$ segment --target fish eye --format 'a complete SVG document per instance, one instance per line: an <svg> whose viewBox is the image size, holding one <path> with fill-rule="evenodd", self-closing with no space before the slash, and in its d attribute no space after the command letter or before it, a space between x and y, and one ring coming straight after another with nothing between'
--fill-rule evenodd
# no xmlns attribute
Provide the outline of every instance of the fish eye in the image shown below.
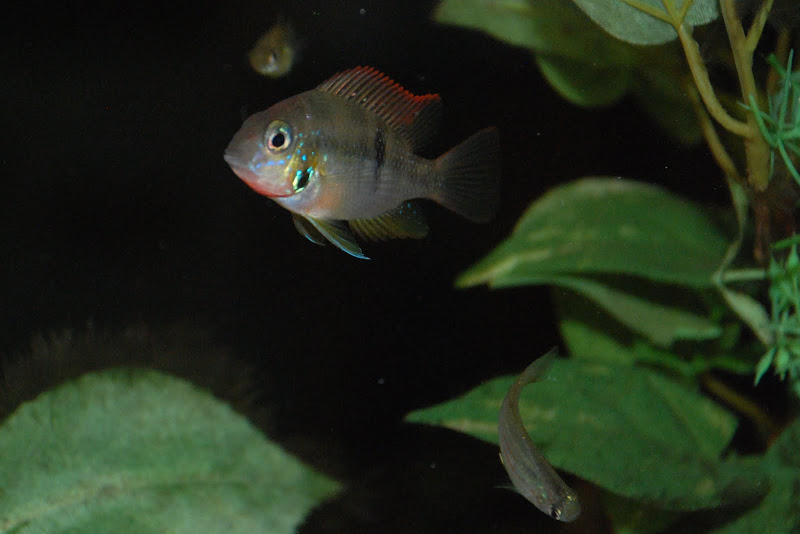
<svg viewBox="0 0 800 534"><path fill-rule="evenodd" d="M560 507L556 505L552 505L550 509L550 516L554 519L558 520L560 517L562 513L562 511Z"/></svg>
<svg viewBox="0 0 800 534"><path fill-rule="evenodd" d="M265 135L267 147L270 151L275 153L284 151L288 148L292 141L291 129L288 124L281 120L277 120L270 123Z"/></svg>

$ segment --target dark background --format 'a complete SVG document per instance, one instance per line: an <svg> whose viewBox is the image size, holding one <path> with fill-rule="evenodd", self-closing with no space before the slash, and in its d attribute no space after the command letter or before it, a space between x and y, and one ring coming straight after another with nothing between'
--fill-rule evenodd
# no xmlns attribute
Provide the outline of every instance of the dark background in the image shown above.
<svg viewBox="0 0 800 534"><path fill-rule="evenodd" d="M642 116L632 99L606 110L581 110L562 101L542 80L530 55L481 34L428 22L432 2L308 0L295 2L78 4L71 8L8 3L2 9L0 63L0 350L10 364L23 357L33 334L66 328L85 329L88 320L101 329L119 329L138 322L157 327L180 322L207 333L252 367L250 377L259 394L244 411L268 411L266 433L307 462L346 483L343 495L314 512L300 532L530 532L532 527L561 528L513 493L496 488L507 484L495 447L450 431L401 423L407 412L454 397L495 375L515 373L559 341L547 288L454 290L452 281L508 234L529 203L553 186L585 175L620 175L659 184L697 199L727 202L720 175L703 149L687 150L666 137ZM362 244L371 261L355 260L332 246L317 247L297 234L286 211L248 189L223 162L222 151L245 117L358 64L378 67L414 93L439 92L445 103L444 124L429 155L438 155L485 125L500 127L504 164L502 202L497 220L476 226L432 204L426 207L432 231L426 240ZM264 79L250 70L245 53L281 12L291 19L304 42L301 59L288 78Z"/></svg>

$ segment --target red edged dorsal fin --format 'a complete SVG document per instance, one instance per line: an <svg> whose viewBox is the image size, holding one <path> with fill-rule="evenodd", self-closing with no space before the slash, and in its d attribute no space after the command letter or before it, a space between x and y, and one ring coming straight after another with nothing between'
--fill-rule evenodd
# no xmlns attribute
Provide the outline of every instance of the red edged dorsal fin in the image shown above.
<svg viewBox="0 0 800 534"><path fill-rule="evenodd" d="M387 76L374 68L360 66L335 75L318 86L318 90L336 95L358 104L375 113L393 130L409 141L414 149L420 148L427 142L435 131L441 115L441 98L436 94L414 95Z"/></svg>

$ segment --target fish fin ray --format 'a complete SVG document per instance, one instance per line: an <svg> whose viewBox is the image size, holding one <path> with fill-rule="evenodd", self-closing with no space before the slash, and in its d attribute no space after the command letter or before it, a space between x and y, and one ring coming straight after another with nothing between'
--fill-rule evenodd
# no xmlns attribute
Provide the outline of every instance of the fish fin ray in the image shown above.
<svg viewBox="0 0 800 534"><path fill-rule="evenodd" d="M369 259L363 252L345 223L337 221L305 216L305 219L323 236L337 247L347 253L355 257L362 259Z"/></svg>
<svg viewBox="0 0 800 534"><path fill-rule="evenodd" d="M426 144L435 132L441 119L441 99L438 94L415 95L405 89L398 83L376 69L369 67L357 67L335 75L318 86L318 90L340 96L357 104L378 115L387 126L411 144L412 149L416 150Z"/></svg>
<svg viewBox="0 0 800 534"><path fill-rule="evenodd" d="M492 218L496 211L499 194L499 183L501 170L499 136L496 128L490 127L479 131L435 160L435 166L442 178L440 187L430 194L430 198L447 208L474 222L486 222Z"/></svg>
<svg viewBox="0 0 800 534"><path fill-rule="evenodd" d="M361 238L373 241L383 241L395 238L409 238L420 239L425 237L428 232L428 226L419 207L414 202L403 202L400 206L377 217L351 220L349 224L355 233Z"/></svg>
<svg viewBox="0 0 800 534"><path fill-rule="evenodd" d="M312 225L303 217L296 214L292 214L293 221L294 225L298 232L312 242L318 245L324 246L326 241L324 236Z"/></svg>

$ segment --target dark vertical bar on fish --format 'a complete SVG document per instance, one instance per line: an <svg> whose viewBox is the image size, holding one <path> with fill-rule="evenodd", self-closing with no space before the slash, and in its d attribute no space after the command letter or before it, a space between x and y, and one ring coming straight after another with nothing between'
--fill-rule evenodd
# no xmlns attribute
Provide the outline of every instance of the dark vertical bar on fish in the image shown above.
<svg viewBox="0 0 800 534"><path fill-rule="evenodd" d="M374 188L376 192L379 187L381 171L385 160L386 145L383 130L377 127L373 143L375 154Z"/></svg>
<svg viewBox="0 0 800 534"><path fill-rule="evenodd" d="M557 354L556 347L526 368L509 389L501 405L498 420L498 430L501 460L516 490L543 512L555 519L567 522L575 520L579 515L581 510L577 494L565 484L541 452L537 449L523 425L518 406L520 393L524 386L541 378Z"/></svg>

